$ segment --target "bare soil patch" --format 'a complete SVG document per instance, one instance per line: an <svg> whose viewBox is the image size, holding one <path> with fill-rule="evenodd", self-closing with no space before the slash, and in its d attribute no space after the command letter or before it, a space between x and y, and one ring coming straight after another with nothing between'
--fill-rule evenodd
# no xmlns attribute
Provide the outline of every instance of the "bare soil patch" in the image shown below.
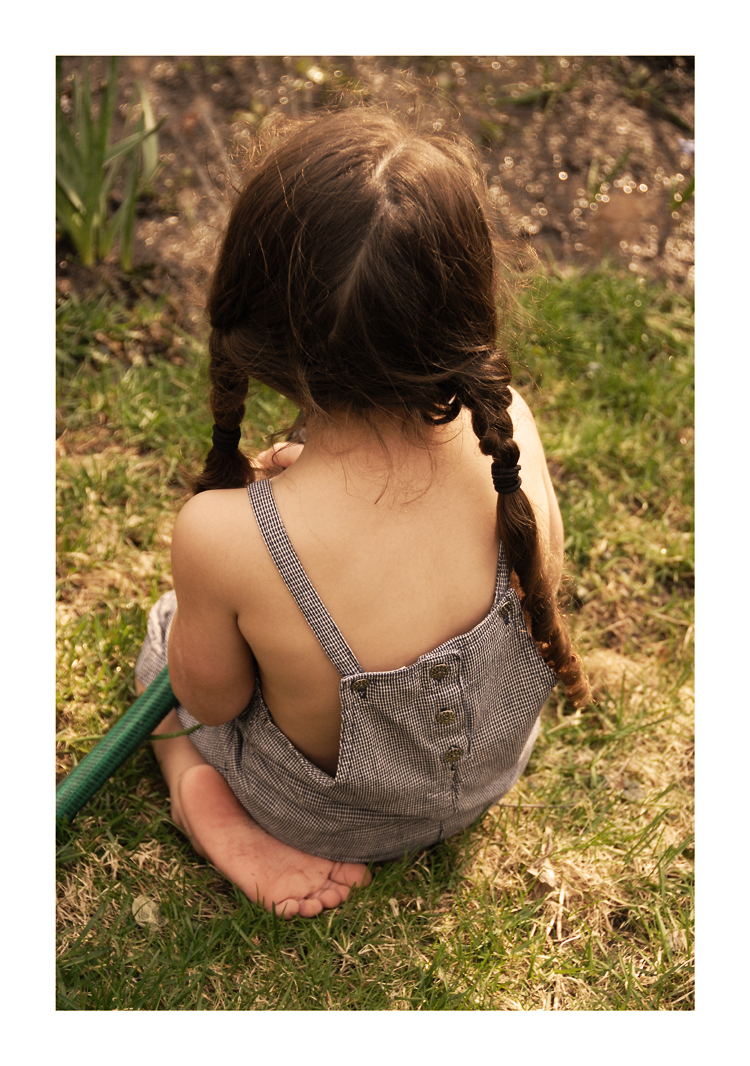
<svg viewBox="0 0 750 1066"><path fill-rule="evenodd" d="M693 57L482 57L286 56L184 57L123 57L118 82L120 113L124 115L136 79L148 90L157 119L168 116L158 135L162 167L149 198L141 200L135 235L135 274L125 279L111 262L88 272L78 265L63 241L56 250L59 291L85 294L105 286L132 300L142 295L177 294L186 326L200 322L205 284L235 187L241 186L243 163L263 124L281 118L297 118L326 107L378 102L405 111L417 109L430 124L462 131L476 144L508 235L530 242L544 262L583 265L609 257L634 271L689 289L693 279L693 202L674 203L674 192L686 191L692 174L694 105ZM106 57L88 58L94 89L106 75ZM66 93L70 90L72 73L83 69L83 57L67 57L64 64Z"/></svg>

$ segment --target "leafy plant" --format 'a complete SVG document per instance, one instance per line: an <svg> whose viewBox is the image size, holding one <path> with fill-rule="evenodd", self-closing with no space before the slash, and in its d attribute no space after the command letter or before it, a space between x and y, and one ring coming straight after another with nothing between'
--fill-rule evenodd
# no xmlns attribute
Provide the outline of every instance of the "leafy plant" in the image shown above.
<svg viewBox="0 0 750 1066"><path fill-rule="evenodd" d="M132 236L136 202L141 192L153 179L158 168L158 145L156 133L165 119L156 123L148 97L141 85L136 83L142 113L133 123L134 101L130 102L126 123L134 129L116 144L109 144L116 103L117 58L112 56L107 81L103 86L97 115L94 110L87 65L81 77L73 75L72 114L69 123L62 106L62 61L58 56L56 83L56 211L59 224L71 240L84 265L90 266L108 255L115 240L119 235L120 265L124 270L132 270ZM123 178L122 202L110 218L109 199L116 181L121 174Z"/></svg>

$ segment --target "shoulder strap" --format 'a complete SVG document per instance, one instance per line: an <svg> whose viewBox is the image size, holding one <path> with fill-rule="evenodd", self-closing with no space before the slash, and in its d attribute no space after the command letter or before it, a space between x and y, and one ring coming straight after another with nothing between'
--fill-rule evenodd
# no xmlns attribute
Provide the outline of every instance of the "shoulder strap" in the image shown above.
<svg viewBox="0 0 750 1066"><path fill-rule="evenodd" d="M510 586L510 568L504 546L501 540L499 548L495 592L493 606L496 606L501 598Z"/></svg>
<svg viewBox="0 0 750 1066"><path fill-rule="evenodd" d="M363 672L353 653L326 609L306 574L289 539L276 507L270 479L261 479L248 485L248 494L258 526L271 556L281 576L314 634L328 657L342 676Z"/></svg>

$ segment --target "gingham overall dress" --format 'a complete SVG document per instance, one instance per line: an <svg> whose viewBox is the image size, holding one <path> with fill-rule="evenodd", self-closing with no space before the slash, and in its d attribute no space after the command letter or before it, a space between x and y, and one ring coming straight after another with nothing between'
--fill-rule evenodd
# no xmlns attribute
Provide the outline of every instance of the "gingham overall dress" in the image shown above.
<svg viewBox="0 0 750 1066"><path fill-rule="evenodd" d="M339 763L334 778L309 761L275 725L257 680L249 706L233 721L216 727L202 726L190 738L205 759L221 773L250 815L275 838L314 855L338 861L360 862L388 860L434 844L466 827L510 789L524 770L539 729L539 714L555 683L554 672L542 661L526 628L517 594L510 588L505 551L500 547L493 605L486 617L467 633L452 638L407 667L385 672L364 672L312 586L291 545L275 505L270 479L252 483L247 489L257 523L278 570L320 644L340 674L341 725ZM150 612L147 637L136 666L136 676L146 686L167 663L167 636L176 605L174 593L166 593ZM181 706L177 711L184 729L198 722Z"/></svg>

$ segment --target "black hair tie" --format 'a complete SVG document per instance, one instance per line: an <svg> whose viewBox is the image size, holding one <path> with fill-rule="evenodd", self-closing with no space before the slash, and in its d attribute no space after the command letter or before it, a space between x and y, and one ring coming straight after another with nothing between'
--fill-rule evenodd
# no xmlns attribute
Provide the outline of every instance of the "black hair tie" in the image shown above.
<svg viewBox="0 0 750 1066"><path fill-rule="evenodd" d="M521 467L518 465L508 468L504 468L498 460L493 460L491 468L493 483L494 487L498 494L510 494L518 490L521 486L521 480L519 473Z"/></svg>
<svg viewBox="0 0 750 1066"><path fill-rule="evenodd" d="M217 424L213 424L212 437L213 447L220 452L227 454L232 454L237 450L241 437L241 431L240 427L227 431L223 430Z"/></svg>

